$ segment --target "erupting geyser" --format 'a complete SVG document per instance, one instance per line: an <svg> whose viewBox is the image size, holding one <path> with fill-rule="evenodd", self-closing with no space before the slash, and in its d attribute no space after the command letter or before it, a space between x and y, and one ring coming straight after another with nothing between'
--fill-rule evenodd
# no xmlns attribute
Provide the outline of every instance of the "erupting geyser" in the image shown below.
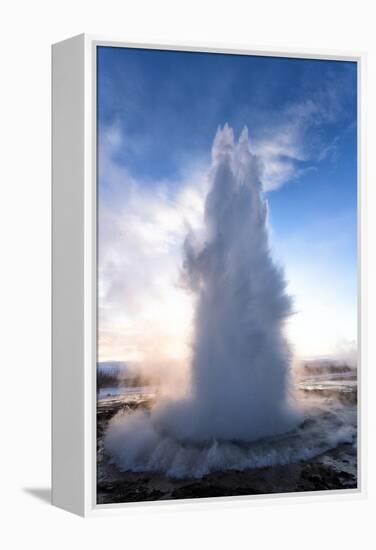
<svg viewBox="0 0 376 550"><path fill-rule="evenodd" d="M290 353L283 331L284 320L291 314L291 300L285 290L285 283L282 271L274 265L269 251L267 225L267 205L262 196L260 166L258 158L250 153L247 128L243 130L238 143L235 143L232 129L226 126L217 133L212 149L211 188L206 199L205 210L205 234L200 240L189 234L185 243L185 273L191 289L198 294L192 367L192 393L185 403L178 402L159 413L160 422L182 440L202 441L219 440L237 440L248 441L289 430L297 424L298 417L289 400L289 377Z"/></svg>
<svg viewBox="0 0 376 550"><path fill-rule="evenodd" d="M299 423L301 417L290 398L290 350L283 331L283 324L291 312L291 298L287 295L282 270L273 263L268 243L267 206L262 194L260 161L250 152L248 134L245 128L236 144L232 129L226 124L216 135L212 150L212 165L210 175L210 188L205 205L204 230L199 235L189 234L184 244L184 276L191 290L196 296L196 305L190 391L183 400L158 402L149 414L138 412L123 416L114 421L107 434L105 445L122 469L145 470L161 469L170 473L208 471L212 468L232 468L239 462L236 445L291 430ZM202 469L204 451L206 464Z"/></svg>

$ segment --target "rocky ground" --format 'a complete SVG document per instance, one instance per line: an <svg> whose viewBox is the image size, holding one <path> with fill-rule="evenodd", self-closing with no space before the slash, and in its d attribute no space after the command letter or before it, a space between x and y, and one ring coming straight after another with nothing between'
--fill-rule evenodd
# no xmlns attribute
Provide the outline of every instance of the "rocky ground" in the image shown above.
<svg viewBox="0 0 376 550"><path fill-rule="evenodd" d="M210 474L201 479L173 479L161 474L121 472L111 463L103 448L103 437L108 421L121 409L149 408L151 402L147 399L124 403L121 399L98 403L97 416L97 443L98 447L97 482L97 504L210 497L298 492L357 488L356 448L351 444L343 444L313 459L293 464L283 465L240 471L229 471Z"/></svg>

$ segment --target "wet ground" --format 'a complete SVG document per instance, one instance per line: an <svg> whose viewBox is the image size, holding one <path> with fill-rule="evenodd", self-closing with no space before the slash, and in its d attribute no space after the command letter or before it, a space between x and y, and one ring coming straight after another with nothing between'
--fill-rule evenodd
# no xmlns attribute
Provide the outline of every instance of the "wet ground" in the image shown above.
<svg viewBox="0 0 376 550"><path fill-rule="evenodd" d="M234 470L210 473L201 479L182 479L170 478L163 474L151 473L122 472L113 464L103 448L103 437L108 423L112 417L120 411L129 411L150 408L153 401L153 394L133 392L127 395L110 395L98 402L97 413L97 443L98 451L97 474L97 504L207 497L283 493L346 489L353 489L357 487L357 452L355 443L343 443L309 460L291 464L277 465L240 471ZM342 384L341 379L328 383L318 380L305 380L300 387L304 395L319 395L324 399L333 398L334 393L338 400L352 407L356 407L356 384Z"/></svg>

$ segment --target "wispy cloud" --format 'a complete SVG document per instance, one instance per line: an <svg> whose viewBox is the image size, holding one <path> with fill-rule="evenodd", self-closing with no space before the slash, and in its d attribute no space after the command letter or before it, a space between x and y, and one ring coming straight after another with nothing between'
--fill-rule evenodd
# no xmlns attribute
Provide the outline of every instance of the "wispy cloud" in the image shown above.
<svg viewBox="0 0 376 550"><path fill-rule="evenodd" d="M279 120L272 124L266 125L256 135L252 145L253 152L261 158L264 166L263 179L263 186L265 191L271 191L279 188L288 182L299 178L306 173L317 168L317 164L330 156L338 155L340 143L340 135L330 139L320 136L320 127L333 122L339 114L340 107L335 92L322 90L316 93L316 99L308 98L303 101L290 105L279 114Z"/></svg>
<svg viewBox="0 0 376 550"><path fill-rule="evenodd" d="M201 221L206 185L206 175L197 167L186 169L184 177L172 187L171 182L157 181L148 184L131 176L126 169L116 161L116 154L126 138L118 134L116 128L112 127L102 133L99 167L100 178L98 218L99 234L99 290L99 341L100 359L115 359L144 362L153 356L155 363L177 359L181 360L188 353L187 330L191 321L192 309L191 298L181 290L180 271L182 245L189 227L197 227Z"/></svg>

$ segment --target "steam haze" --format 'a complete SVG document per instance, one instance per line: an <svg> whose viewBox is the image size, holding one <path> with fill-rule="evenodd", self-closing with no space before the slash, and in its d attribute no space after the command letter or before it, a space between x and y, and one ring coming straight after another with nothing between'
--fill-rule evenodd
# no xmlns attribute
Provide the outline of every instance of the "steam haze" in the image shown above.
<svg viewBox="0 0 376 550"><path fill-rule="evenodd" d="M260 180L261 162L250 151L247 129L243 131L237 144L234 139L233 130L226 125L218 131L212 149L212 165L210 173L210 189L205 202L204 226L197 236L189 231L184 243L183 276L189 291L196 294L190 382L183 397L158 401L149 415L140 412L118 418L110 428L106 437L105 445L122 467L138 469L140 462L145 468L145 456L148 461L147 469L153 468L153 461L167 442L170 447L183 445L248 442L288 431L294 428L303 417L295 407L290 390L290 351L284 332L284 321L292 312L291 300L285 289L286 285L282 270L273 263L269 249L267 226L267 204L263 198ZM164 452L168 469L178 457Z"/></svg>

